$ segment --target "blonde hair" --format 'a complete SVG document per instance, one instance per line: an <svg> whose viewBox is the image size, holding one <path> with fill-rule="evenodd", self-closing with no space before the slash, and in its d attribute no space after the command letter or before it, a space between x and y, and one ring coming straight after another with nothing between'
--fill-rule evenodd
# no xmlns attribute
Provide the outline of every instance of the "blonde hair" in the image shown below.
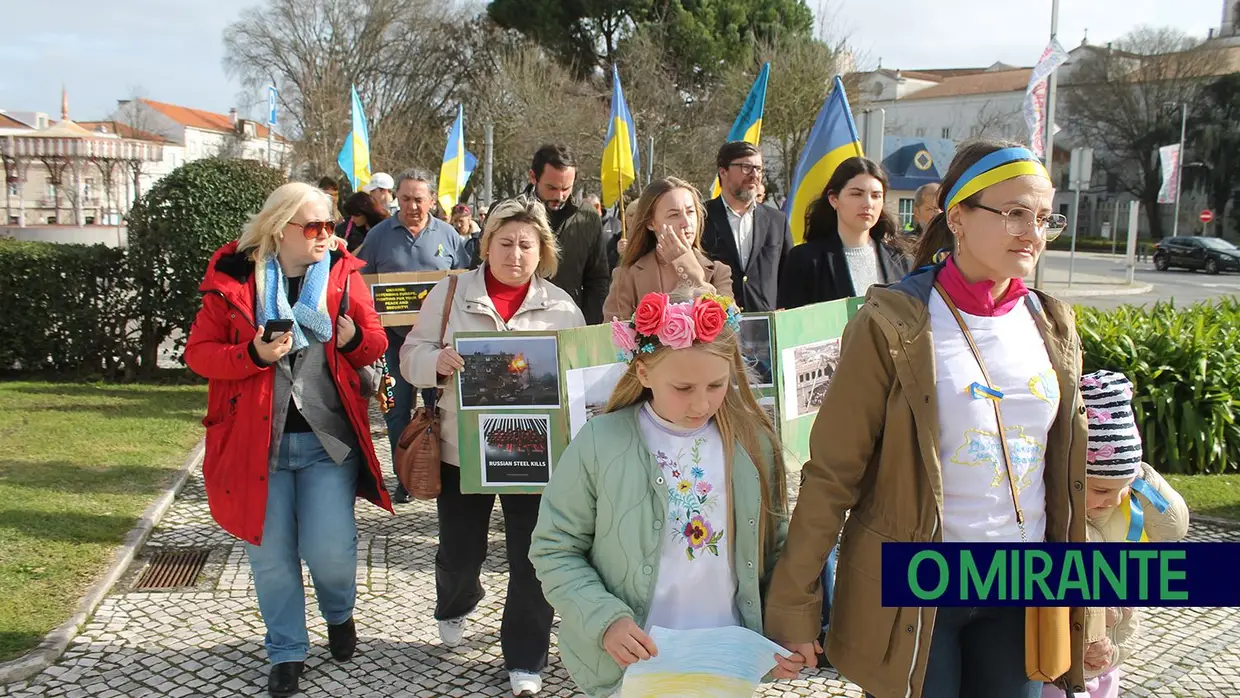
<svg viewBox="0 0 1240 698"><path fill-rule="evenodd" d="M253 215L244 226L238 244L238 252L252 250L250 257L257 262L275 256L279 250L285 227L297 213L303 205L317 199L325 203L330 211L332 200L330 196L317 187L301 182L291 182L280 186L269 195L260 211ZM329 249L335 250L340 240L333 234L328 234Z"/></svg>
<svg viewBox="0 0 1240 698"><path fill-rule="evenodd" d="M731 378L723 402L715 416L724 446L725 460L730 471L732 463L731 444L739 442L756 466L760 478L762 519L759 531L762 547L759 553L759 566L764 555L775 547L779 523L788 517L787 485L782 443L768 414L758 403L750 387L751 375L742 355L739 334L726 325L713 342L692 345L728 361L731 367ZM630 364L620 379L607 404L605 412L610 413L653 399L652 391L643 386L637 374L639 362L650 370L675 350L659 343L653 352L639 354ZM696 294L676 294L670 300L674 303L691 301ZM764 438L771 448L770 460L765 456L761 447Z"/></svg>
<svg viewBox="0 0 1240 698"><path fill-rule="evenodd" d="M501 203L488 215L480 241L480 257L485 263L492 237L499 229L510 223L522 223L532 226L538 234L540 245L540 259L535 274L545 278L553 277L558 269L559 253L558 242L550 227L545 207L542 202L530 197L518 197Z"/></svg>
<svg viewBox="0 0 1240 698"><path fill-rule="evenodd" d="M648 253L656 249L657 235L652 227L657 203L666 194L677 189L683 189L689 191L693 199L697 222L695 238L691 246L694 250L701 252L701 239L705 221L705 212L699 192L690 183L675 177L668 177L653 182L646 187L638 201L635 224L629 231L629 242L621 262L622 266L631 266Z"/></svg>

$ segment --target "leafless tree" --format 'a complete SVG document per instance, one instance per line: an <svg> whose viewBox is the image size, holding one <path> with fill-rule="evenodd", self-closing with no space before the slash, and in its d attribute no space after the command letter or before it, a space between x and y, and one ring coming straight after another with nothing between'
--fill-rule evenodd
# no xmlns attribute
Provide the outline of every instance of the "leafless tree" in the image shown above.
<svg viewBox="0 0 1240 698"><path fill-rule="evenodd" d="M1226 71L1223 53L1174 29L1141 27L1120 39L1109 50L1100 50L1083 59L1062 94L1071 137L1095 148L1095 161L1127 191L1138 198L1145 207L1153 237L1162 238L1162 215L1157 199L1162 173L1157 153L1159 147L1179 141L1179 104L1193 102L1207 78Z"/></svg>
<svg viewBox="0 0 1240 698"><path fill-rule="evenodd" d="M433 0L267 0L262 6L248 10L225 30L225 68L254 93L273 83L280 87L280 101L289 120L284 127L315 175L334 171L337 153L350 129L350 85L356 86L368 115L373 169L397 170L412 165L426 166L438 163L445 127L460 100L458 66L447 62L450 25L463 19L461 11Z"/></svg>
<svg viewBox="0 0 1240 698"><path fill-rule="evenodd" d="M970 131L970 138L1001 138L1008 139L1013 138L1019 126L1021 115L1018 111L1005 110L988 99L979 110Z"/></svg>
<svg viewBox="0 0 1240 698"><path fill-rule="evenodd" d="M769 61L771 65L763 123L763 141L773 141L783 170L779 175L781 186L785 192L794 175L796 167L816 118L831 88L831 81L839 71L842 45L830 45L820 40L790 40L758 46L755 53L758 63ZM858 93L855 85L849 95Z"/></svg>

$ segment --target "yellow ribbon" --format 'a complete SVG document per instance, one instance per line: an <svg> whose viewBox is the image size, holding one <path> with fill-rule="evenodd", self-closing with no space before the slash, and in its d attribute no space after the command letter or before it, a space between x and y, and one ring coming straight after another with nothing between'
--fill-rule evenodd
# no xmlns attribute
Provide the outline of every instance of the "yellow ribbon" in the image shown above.
<svg viewBox="0 0 1240 698"><path fill-rule="evenodd" d="M1049 181L1050 177L1042 163L1034 161L1023 161L1011 162L988 171L972 179L959 190L947 206L948 210L970 197L988 187L1019 176L1030 175L1041 176Z"/></svg>

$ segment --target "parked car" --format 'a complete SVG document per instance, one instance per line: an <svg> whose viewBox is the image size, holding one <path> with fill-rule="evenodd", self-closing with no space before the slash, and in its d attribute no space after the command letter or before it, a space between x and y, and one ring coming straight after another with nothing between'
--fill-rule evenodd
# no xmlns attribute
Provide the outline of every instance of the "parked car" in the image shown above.
<svg viewBox="0 0 1240 698"><path fill-rule="evenodd" d="M1173 267L1192 269L1202 269L1211 274L1216 274L1222 271L1240 271L1240 249L1234 244L1220 238L1196 236L1180 236L1161 240L1155 246L1153 258L1156 270L1165 271Z"/></svg>

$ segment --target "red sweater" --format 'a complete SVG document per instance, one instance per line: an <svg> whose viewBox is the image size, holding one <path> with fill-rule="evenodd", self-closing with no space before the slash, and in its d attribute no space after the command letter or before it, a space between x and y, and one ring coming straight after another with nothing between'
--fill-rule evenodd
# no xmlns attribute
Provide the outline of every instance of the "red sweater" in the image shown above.
<svg viewBox="0 0 1240 698"><path fill-rule="evenodd" d="M520 307L526 296L530 287L530 281L519 287L506 285L495 278L487 266L485 273L485 281L488 294L501 318L506 322L510 320Z"/></svg>

